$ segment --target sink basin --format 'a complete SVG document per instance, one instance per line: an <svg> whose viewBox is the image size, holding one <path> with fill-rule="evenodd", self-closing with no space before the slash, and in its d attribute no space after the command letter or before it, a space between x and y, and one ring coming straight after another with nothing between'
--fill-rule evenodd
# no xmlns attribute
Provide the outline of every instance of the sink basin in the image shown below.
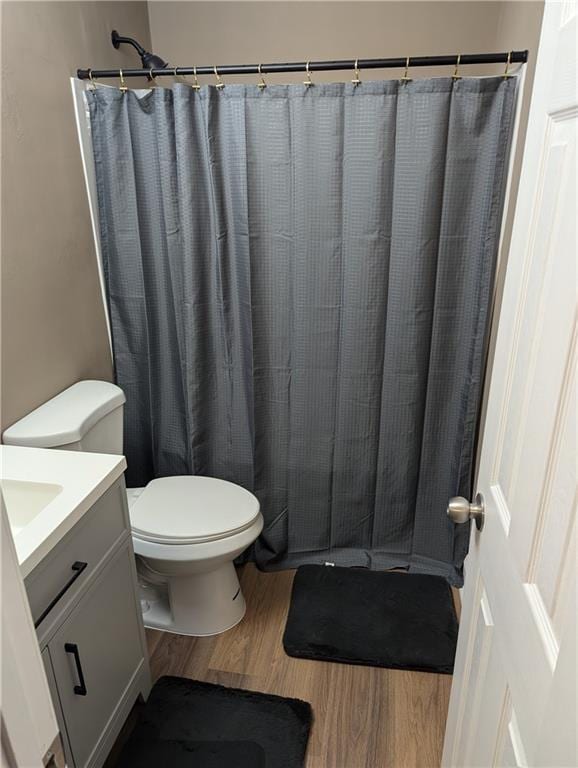
<svg viewBox="0 0 578 768"><path fill-rule="evenodd" d="M29 525L63 490L62 486L50 483L3 479L0 484L13 536L15 537Z"/></svg>

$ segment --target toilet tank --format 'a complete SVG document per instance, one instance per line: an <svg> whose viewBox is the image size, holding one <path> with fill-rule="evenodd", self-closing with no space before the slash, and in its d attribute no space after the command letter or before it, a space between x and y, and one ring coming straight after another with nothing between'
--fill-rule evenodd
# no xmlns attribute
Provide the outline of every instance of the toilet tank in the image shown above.
<svg viewBox="0 0 578 768"><path fill-rule="evenodd" d="M126 399L122 390L117 386L109 382L86 380L75 384L40 406L4 431L2 438L4 444L12 445L115 454L123 454L123 407Z"/></svg>

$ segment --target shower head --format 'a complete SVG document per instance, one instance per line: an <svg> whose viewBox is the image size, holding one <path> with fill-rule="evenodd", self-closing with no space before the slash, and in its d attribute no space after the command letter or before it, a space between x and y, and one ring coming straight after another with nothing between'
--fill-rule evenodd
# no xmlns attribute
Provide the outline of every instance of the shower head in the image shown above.
<svg viewBox="0 0 578 768"><path fill-rule="evenodd" d="M141 59L143 69L151 70L152 69L164 69L169 65L160 57L147 51L135 40L129 37L120 36L116 30L113 30L111 34L111 41L114 48L118 49L121 44L128 44L135 48Z"/></svg>

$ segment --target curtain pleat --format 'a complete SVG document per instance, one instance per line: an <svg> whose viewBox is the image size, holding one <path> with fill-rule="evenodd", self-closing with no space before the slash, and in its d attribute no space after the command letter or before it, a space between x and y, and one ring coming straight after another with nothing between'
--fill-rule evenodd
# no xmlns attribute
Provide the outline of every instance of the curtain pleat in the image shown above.
<svg viewBox="0 0 578 768"><path fill-rule="evenodd" d="M401 83L397 81L280 86L205 87L198 92L185 85L122 94L111 88L88 91L100 213L102 249L112 328L116 379L126 393L125 441L128 485L144 485L154 477L190 473L222 477L254 491L261 504L266 526L252 553L261 568L278 568L325 562L374 568L400 567L443 575L458 585L467 548L467 532L448 522L445 509L450 495L469 495L485 346L515 104L516 78L442 78Z"/></svg>

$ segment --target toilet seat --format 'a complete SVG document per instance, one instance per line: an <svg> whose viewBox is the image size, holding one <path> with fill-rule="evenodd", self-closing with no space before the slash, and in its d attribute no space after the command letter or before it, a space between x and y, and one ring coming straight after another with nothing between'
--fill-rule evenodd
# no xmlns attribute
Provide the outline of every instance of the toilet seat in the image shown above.
<svg viewBox="0 0 578 768"><path fill-rule="evenodd" d="M195 476L174 476L151 481L134 502L129 510L133 535L142 541L168 545L187 545L215 541L235 535L252 527L260 514L259 502L252 493L235 484L214 478Z"/></svg>

